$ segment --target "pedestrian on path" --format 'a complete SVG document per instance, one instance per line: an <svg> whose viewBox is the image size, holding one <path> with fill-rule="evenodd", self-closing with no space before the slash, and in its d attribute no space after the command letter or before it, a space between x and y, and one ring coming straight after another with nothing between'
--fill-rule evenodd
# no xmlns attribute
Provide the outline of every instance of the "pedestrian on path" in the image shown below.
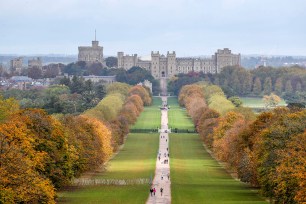
<svg viewBox="0 0 306 204"><path fill-rule="evenodd" d="M169 181L170 176L169 172L167 175Z"/></svg>
<svg viewBox="0 0 306 204"><path fill-rule="evenodd" d="M163 180L163 176L161 176L161 180Z"/></svg>
<svg viewBox="0 0 306 204"><path fill-rule="evenodd" d="M150 193L152 197L153 191L153 190L154 189L150 188Z"/></svg>
<svg viewBox="0 0 306 204"><path fill-rule="evenodd" d="M155 196L156 191L155 187L153 190L154 196Z"/></svg>
<svg viewBox="0 0 306 204"><path fill-rule="evenodd" d="M158 158L160 162L160 155Z"/></svg>
<svg viewBox="0 0 306 204"><path fill-rule="evenodd" d="M163 188L160 188L161 195L162 197L163 192Z"/></svg>

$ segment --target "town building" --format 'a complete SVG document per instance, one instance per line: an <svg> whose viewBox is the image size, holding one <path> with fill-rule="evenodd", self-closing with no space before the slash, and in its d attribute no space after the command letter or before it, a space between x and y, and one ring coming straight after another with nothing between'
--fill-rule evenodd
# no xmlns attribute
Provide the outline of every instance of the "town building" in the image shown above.
<svg viewBox="0 0 306 204"><path fill-rule="evenodd" d="M40 57L36 57L38 58L35 58L28 60L28 68L38 67L38 68L42 69L42 61Z"/></svg>
<svg viewBox="0 0 306 204"><path fill-rule="evenodd" d="M115 82L116 82L116 76L102 76L90 75L88 76L83 76L83 77L85 81L90 80L95 83L100 82L106 84L111 84Z"/></svg>
<svg viewBox="0 0 306 204"><path fill-rule="evenodd" d="M236 65L240 66L241 62L241 58L240 54L234 54L227 48L222 49L224 50L219 49L211 58L177 58L175 51L171 52L167 52L166 56L158 52L151 52L151 61L143 61L138 58L137 54L131 55L126 55L122 52L118 52L118 68L122 68L126 70L130 69L131 67L136 66L143 68L151 72L151 73L154 78L171 77L176 75L180 73L188 73L192 71L197 72L209 73L213 74L218 73L222 70L223 67Z"/></svg>
<svg viewBox="0 0 306 204"><path fill-rule="evenodd" d="M20 73L22 69L23 65L23 58L21 57L17 57L19 58L15 58L11 60L10 61L10 69L11 73L17 72Z"/></svg>
<svg viewBox="0 0 306 204"><path fill-rule="evenodd" d="M30 86L33 81L33 79L26 76L12 76L9 81L12 86L11 88L13 88L21 90L25 90Z"/></svg>

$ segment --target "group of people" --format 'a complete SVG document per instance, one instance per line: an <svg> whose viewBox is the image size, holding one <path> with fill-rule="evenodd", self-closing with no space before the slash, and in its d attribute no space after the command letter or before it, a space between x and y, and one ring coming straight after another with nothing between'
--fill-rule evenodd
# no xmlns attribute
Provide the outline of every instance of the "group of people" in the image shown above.
<svg viewBox="0 0 306 204"><path fill-rule="evenodd" d="M152 197L154 195L155 197L156 191L155 186L154 188L150 188L150 193ZM162 197L163 192L163 188L160 188L160 191Z"/></svg>
<svg viewBox="0 0 306 204"><path fill-rule="evenodd" d="M154 195L155 197L156 189L154 188L150 188L150 192L151 196Z"/></svg>
<svg viewBox="0 0 306 204"><path fill-rule="evenodd" d="M170 174L169 173L167 175L169 181L170 177ZM161 177L161 180L163 180L163 174Z"/></svg>

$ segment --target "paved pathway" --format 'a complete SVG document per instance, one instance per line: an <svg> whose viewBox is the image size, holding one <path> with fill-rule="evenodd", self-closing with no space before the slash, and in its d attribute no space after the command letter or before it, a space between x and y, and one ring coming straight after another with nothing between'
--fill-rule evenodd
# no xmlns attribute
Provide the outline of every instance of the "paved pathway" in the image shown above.
<svg viewBox="0 0 306 204"><path fill-rule="evenodd" d="M156 194L152 196L149 193L149 197L146 203L149 204L160 203L167 204L171 203L171 192L170 169L170 160L168 156L169 152L168 150L169 146L168 147L169 142L168 131L168 115L167 110L162 110L161 113L161 129L159 147L159 151L157 155L156 168L155 172L155 176L153 180L152 187L156 189ZM163 103L167 104L167 97L162 97ZM163 192L161 196L161 194L160 189L163 188ZM169 160L166 163L165 160ZM149 192L149 188L148 191Z"/></svg>

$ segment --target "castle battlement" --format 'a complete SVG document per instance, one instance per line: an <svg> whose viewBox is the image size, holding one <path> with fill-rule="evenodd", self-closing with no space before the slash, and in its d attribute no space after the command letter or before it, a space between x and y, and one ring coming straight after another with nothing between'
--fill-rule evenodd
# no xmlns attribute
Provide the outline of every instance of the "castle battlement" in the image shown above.
<svg viewBox="0 0 306 204"><path fill-rule="evenodd" d="M169 52L168 50L166 56L162 54L158 51L151 51L151 61L133 60L136 55L128 56L130 55L124 56L124 52L118 52L118 67L120 68L124 67L126 70L134 66L138 66L150 71L152 75L156 78L167 77L171 77L177 74L182 73L188 73L192 71L197 72L210 73L212 74L219 73L223 67L230 66L240 65L240 54L233 54L229 48L225 48L223 49L218 49L216 53L209 58L198 58L186 57L176 58L176 51Z"/></svg>

